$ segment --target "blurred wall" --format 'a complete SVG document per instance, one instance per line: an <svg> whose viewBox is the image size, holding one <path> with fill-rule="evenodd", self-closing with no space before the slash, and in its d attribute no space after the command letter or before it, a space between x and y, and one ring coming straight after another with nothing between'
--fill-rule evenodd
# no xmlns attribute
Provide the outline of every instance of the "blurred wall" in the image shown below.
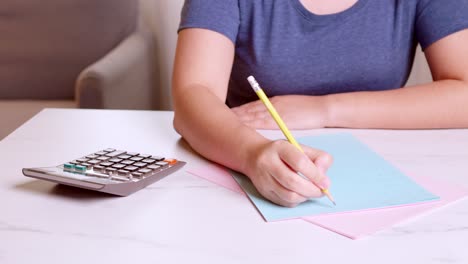
<svg viewBox="0 0 468 264"><path fill-rule="evenodd" d="M185 0L141 0L141 11L145 22L151 30L155 38L156 51L155 56L157 72L156 81L159 90L158 93L159 97L157 102L161 109L162 110L170 110L172 105L170 98L170 92L172 72L173 63L176 45L177 34L177 30L180 18L180 11Z"/></svg>

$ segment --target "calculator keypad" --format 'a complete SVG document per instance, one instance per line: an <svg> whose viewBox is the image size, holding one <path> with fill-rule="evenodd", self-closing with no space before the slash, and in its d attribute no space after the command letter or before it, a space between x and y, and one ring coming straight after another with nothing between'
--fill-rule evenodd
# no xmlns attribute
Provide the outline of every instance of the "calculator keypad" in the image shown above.
<svg viewBox="0 0 468 264"><path fill-rule="evenodd" d="M63 164L63 170L69 172L88 175L88 176L107 177L112 180L123 181L137 181L153 174L161 171L169 167L170 164L174 164L178 160L172 159L166 160L164 157L125 151L110 148L96 152L81 158Z"/></svg>

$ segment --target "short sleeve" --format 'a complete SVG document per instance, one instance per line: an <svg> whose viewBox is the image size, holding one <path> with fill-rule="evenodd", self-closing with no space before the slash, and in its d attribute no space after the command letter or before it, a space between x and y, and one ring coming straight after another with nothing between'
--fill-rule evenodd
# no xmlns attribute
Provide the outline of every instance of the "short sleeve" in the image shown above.
<svg viewBox="0 0 468 264"><path fill-rule="evenodd" d="M462 30L468 28L468 0L420 0L418 4L415 25L416 36L423 49L426 48L435 42L451 34Z"/></svg>
<svg viewBox="0 0 468 264"><path fill-rule="evenodd" d="M222 34L229 38L234 43L236 43L237 35L240 22L239 0L185 0L185 1L181 14L181 20L178 31L179 32L184 29L189 28L200 28L212 30Z"/></svg>

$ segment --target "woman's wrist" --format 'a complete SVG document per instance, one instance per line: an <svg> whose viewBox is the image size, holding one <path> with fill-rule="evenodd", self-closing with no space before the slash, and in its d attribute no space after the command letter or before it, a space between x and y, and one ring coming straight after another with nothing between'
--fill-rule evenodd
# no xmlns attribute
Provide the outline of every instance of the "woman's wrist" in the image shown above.
<svg viewBox="0 0 468 264"><path fill-rule="evenodd" d="M240 162L240 172L241 172L249 177L251 176L251 171L258 159L259 153L264 146L270 142L270 140L255 132L257 134L253 137L250 137L250 140L243 141L239 149L240 153L239 152Z"/></svg>
<svg viewBox="0 0 468 264"><path fill-rule="evenodd" d="M325 95L321 98L323 98L324 104L323 125L323 127L335 127L335 119L336 119L335 115L336 99L332 96L334 95Z"/></svg>
<svg viewBox="0 0 468 264"><path fill-rule="evenodd" d="M324 127L344 127L344 119L346 115L344 115L349 109L345 111L346 106L345 102L346 96L343 94L331 94L323 96L324 98L325 111L324 116Z"/></svg>

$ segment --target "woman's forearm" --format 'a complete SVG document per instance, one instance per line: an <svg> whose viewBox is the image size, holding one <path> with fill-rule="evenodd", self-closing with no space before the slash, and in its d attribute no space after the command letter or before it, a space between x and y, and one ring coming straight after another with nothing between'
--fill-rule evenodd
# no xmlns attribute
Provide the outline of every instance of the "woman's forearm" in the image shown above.
<svg viewBox="0 0 468 264"><path fill-rule="evenodd" d="M193 148L202 155L209 159L239 171L244 172L249 153L252 153L252 148L259 144L263 144L268 141L253 129L242 124L239 120L226 105L207 88L200 85L191 86L184 89L175 89L173 94L175 111L174 126L180 135L182 135ZM184 94L178 94L178 91L184 91Z"/></svg>
<svg viewBox="0 0 468 264"><path fill-rule="evenodd" d="M386 91L366 92L356 92L331 95L327 96L329 111L329 118L326 122L327 127L373 128L396 129L467 128L468 126L468 83L457 80L442 80L427 84Z"/></svg>

